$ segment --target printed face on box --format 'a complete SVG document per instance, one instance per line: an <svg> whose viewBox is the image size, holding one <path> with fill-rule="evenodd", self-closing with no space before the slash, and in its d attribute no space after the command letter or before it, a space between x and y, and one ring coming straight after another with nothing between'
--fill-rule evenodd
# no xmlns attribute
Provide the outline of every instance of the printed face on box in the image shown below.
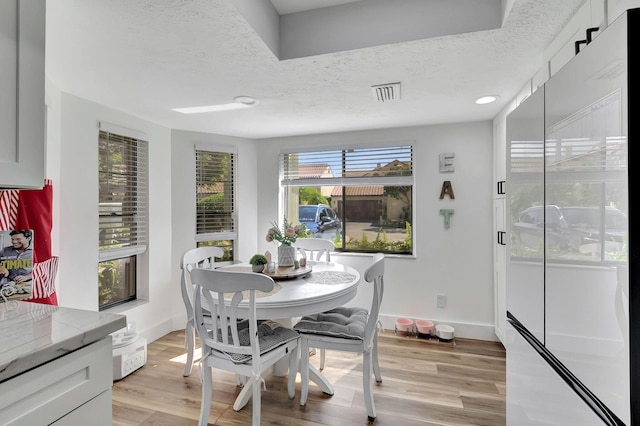
<svg viewBox="0 0 640 426"><path fill-rule="evenodd" d="M32 245L33 237L33 230L11 230L9 231L0 231L0 294L3 300L15 298L21 299L30 296L33 266L33 249Z"/></svg>

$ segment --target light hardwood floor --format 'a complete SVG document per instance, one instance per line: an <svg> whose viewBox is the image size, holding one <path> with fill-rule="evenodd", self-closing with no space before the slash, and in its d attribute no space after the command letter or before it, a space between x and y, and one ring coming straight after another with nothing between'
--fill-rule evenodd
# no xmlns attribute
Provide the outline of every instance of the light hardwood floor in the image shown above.
<svg viewBox="0 0 640 426"><path fill-rule="evenodd" d="M324 373L335 387L335 395L324 395L314 384L310 385L309 397L305 408L299 405L300 391L299 376L294 400L288 398L285 377L266 377L267 390L262 393L262 425L323 425L340 426L365 425L414 426L505 425L505 349L500 343L456 338L453 343L398 335L391 331L382 331L379 341L379 358L383 382L374 386L374 397L377 413L376 421L368 422L362 394L362 356L328 351ZM200 369L196 363L190 377L183 377L184 361L184 331L175 331L148 345L148 363L140 369L113 385L113 425L197 425L200 403ZM210 420L211 425L251 425L251 402L237 413L231 407L239 391L233 374L214 370L214 381ZM318 367L320 355L312 356L312 363Z"/></svg>

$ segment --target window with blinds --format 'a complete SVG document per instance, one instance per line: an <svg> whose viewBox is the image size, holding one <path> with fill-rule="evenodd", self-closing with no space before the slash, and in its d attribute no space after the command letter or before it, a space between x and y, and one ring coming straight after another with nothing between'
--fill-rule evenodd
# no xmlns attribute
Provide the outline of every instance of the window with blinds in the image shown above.
<svg viewBox="0 0 640 426"><path fill-rule="evenodd" d="M221 247L226 252L223 261L233 261L233 249L237 234L235 218L236 200L236 153L234 149L204 145L196 145L195 149L196 175L196 239L198 246L213 245Z"/></svg>
<svg viewBox="0 0 640 426"><path fill-rule="evenodd" d="M332 240L341 251L348 251L411 254L413 245L412 219L413 213L413 168L412 145L387 146L319 151L286 152L281 154L281 185L284 195L284 215L291 221L305 225L313 236ZM301 208L302 205L325 205L337 213L338 221L328 221L325 216L318 215L314 218L309 215L310 208Z"/></svg>
<svg viewBox="0 0 640 426"><path fill-rule="evenodd" d="M101 123L98 145L99 165L99 203L98 207L99 221L99 306L101 310L136 298L136 256L146 251L148 236L148 147L147 141L135 137L127 136L111 131L111 127Z"/></svg>

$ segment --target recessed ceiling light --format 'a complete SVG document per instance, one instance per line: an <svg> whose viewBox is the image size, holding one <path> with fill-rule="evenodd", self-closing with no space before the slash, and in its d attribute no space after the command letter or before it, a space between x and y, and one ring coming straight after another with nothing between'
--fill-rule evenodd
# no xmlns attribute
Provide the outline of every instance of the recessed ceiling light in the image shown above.
<svg viewBox="0 0 640 426"><path fill-rule="evenodd" d="M479 98L474 102L477 104L488 104L496 101L499 97L500 96L494 95L486 95L488 96L483 96Z"/></svg>
<svg viewBox="0 0 640 426"><path fill-rule="evenodd" d="M177 108L173 108L174 111L187 114L214 112L234 110L246 108L256 105L258 103L256 99L252 97L248 96L239 96L234 98L234 102L225 104L212 105L193 107Z"/></svg>
<svg viewBox="0 0 640 426"><path fill-rule="evenodd" d="M234 98L234 102L246 105L254 105L258 102L257 101L256 99L250 96L238 96Z"/></svg>

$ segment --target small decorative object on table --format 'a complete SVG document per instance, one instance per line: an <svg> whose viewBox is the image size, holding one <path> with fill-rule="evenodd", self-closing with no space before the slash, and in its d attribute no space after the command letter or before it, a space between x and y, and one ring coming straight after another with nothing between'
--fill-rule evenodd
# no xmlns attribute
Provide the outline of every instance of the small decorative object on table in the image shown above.
<svg viewBox="0 0 640 426"><path fill-rule="evenodd" d="M296 249L291 245L300 237L306 237L306 225L294 225L288 222L288 221L285 217L281 229L277 224L272 222L272 227L267 232L266 241L270 242L277 241L281 243L278 249L278 264L281 266L294 266L294 263L296 255Z"/></svg>
<svg viewBox="0 0 640 426"><path fill-rule="evenodd" d="M294 265L296 249L292 246L283 244L278 247L278 264L281 266L292 266Z"/></svg>
<svg viewBox="0 0 640 426"><path fill-rule="evenodd" d="M250 260L249 262L252 266L252 271L255 272L262 273L265 268L265 266L268 262L267 258L264 255L260 254L255 254Z"/></svg>

